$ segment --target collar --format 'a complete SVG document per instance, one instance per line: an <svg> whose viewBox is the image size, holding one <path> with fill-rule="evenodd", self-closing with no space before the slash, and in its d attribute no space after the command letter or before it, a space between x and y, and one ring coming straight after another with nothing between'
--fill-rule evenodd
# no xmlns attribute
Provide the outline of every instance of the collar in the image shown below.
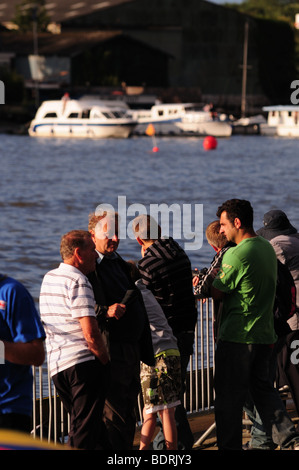
<svg viewBox="0 0 299 470"><path fill-rule="evenodd" d="M104 258L105 258L109 260L118 258L117 254L115 253L117 252L114 252L110 255L109 256L105 255L100 252L96 250L97 254L98 254L97 263L98 264L100 264Z"/></svg>
<svg viewBox="0 0 299 470"><path fill-rule="evenodd" d="M76 273L80 273L81 275L86 277L79 269L72 265L62 262L61 262L59 266L60 269L64 271Z"/></svg>

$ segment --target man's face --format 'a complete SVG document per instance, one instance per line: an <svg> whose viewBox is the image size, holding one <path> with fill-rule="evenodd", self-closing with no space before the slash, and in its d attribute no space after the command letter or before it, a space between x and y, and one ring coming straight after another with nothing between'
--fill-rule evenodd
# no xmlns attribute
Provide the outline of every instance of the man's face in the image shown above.
<svg viewBox="0 0 299 470"><path fill-rule="evenodd" d="M237 230L234 223L233 225L227 217L227 215L226 211L221 212L220 221L220 233L223 233L226 237L228 241L235 242L236 234L237 234Z"/></svg>
<svg viewBox="0 0 299 470"><path fill-rule="evenodd" d="M85 248L81 248L80 250L80 254L82 258L83 263L82 264L82 269L81 269L84 274L89 274L89 273L94 271L96 266L96 260L98 257L98 255L95 250L95 244L92 239L88 239Z"/></svg>
<svg viewBox="0 0 299 470"><path fill-rule="evenodd" d="M105 218L99 221L92 233L92 237L96 247L96 250L103 254L108 256L117 250L119 244L118 231L118 220L114 218L105 217Z"/></svg>

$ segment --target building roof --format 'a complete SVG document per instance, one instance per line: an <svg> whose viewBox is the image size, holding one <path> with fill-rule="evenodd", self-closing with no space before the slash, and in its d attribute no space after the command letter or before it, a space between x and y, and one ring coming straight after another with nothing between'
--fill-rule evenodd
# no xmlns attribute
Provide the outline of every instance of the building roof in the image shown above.
<svg viewBox="0 0 299 470"><path fill-rule="evenodd" d="M100 43L122 35L121 31L106 32L96 31L89 32L68 32L57 35L49 33L39 33L38 38L38 53L41 55L61 55L70 57L76 55L82 51L92 47ZM33 54L33 37L32 33L23 34L10 32L6 32L0 34L0 52L10 52L19 55L28 55Z"/></svg>
<svg viewBox="0 0 299 470"><path fill-rule="evenodd" d="M87 15L99 10L117 6L118 4L129 3L136 0L74 0L45 0L45 7L52 22L59 23L63 20L69 19L80 16ZM20 4L22 0L12 0L6 1L0 0L0 23L12 22L16 12L16 6ZM30 3L34 5L34 0Z"/></svg>
<svg viewBox="0 0 299 470"><path fill-rule="evenodd" d="M61 34L43 33L38 34L38 55L65 56L72 57L79 54L86 49L90 49L100 44L119 37L123 41L129 41L141 44L144 48L153 50L160 54L170 57L172 56L152 46L125 35L123 31L118 30L114 31L84 31L84 35L81 31L72 31L62 32ZM0 52L11 53L24 56L33 54L33 33L6 32L0 32Z"/></svg>

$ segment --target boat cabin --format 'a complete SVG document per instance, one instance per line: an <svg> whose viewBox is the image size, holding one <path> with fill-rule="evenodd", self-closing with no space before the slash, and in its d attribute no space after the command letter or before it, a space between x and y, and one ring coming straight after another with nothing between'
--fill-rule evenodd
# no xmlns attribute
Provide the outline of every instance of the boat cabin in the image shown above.
<svg viewBox="0 0 299 470"><path fill-rule="evenodd" d="M95 119L116 119L125 117L127 114L127 109L123 106L110 105L106 105L106 103L101 101L94 102L71 100L55 100L51 101L47 101L43 102L36 115L36 120L55 119Z"/></svg>
<svg viewBox="0 0 299 470"><path fill-rule="evenodd" d="M286 126L295 126L299 125L299 106L286 106L282 105L280 106L269 106L263 107L263 110L268 112L268 125L271 126L285 125Z"/></svg>

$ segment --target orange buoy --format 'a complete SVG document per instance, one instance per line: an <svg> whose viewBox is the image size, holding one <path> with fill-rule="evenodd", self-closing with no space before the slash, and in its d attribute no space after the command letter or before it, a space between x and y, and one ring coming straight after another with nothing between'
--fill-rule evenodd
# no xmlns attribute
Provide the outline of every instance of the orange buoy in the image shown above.
<svg viewBox="0 0 299 470"><path fill-rule="evenodd" d="M152 152L158 152L159 150L160 149L156 146L154 146L152 150Z"/></svg>
<svg viewBox="0 0 299 470"><path fill-rule="evenodd" d="M155 134L155 129L153 125L153 124L150 123L147 127L146 131L144 132L149 136L154 136Z"/></svg>
<svg viewBox="0 0 299 470"><path fill-rule="evenodd" d="M215 137L211 136L206 136L203 142L203 146L205 150L212 150L217 148L217 139Z"/></svg>

